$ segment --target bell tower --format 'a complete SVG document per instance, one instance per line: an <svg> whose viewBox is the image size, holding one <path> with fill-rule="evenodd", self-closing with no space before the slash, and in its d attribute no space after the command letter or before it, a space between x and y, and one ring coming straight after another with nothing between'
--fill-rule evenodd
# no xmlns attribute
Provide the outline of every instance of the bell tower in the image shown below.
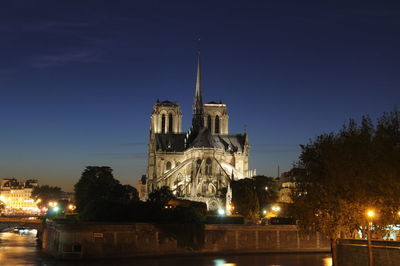
<svg viewBox="0 0 400 266"><path fill-rule="evenodd" d="M182 119L182 114L179 105L175 103L168 101L162 101L164 102L157 101L153 108L153 111L151 117L151 133L156 134L177 134L181 133Z"/></svg>

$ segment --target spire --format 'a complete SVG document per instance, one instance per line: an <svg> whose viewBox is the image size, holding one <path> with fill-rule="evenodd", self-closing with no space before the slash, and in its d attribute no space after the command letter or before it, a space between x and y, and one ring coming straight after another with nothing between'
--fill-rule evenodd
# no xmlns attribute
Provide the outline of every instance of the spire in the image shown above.
<svg viewBox="0 0 400 266"><path fill-rule="evenodd" d="M193 105L193 109L192 128L196 131L198 131L202 126L203 128L203 103L201 89L201 72L200 55L200 51L198 51L197 73L196 81L195 94Z"/></svg>
<svg viewBox="0 0 400 266"><path fill-rule="evenodd" d="M202 103L201 85L201 75L200 58L200 50L198 53L197 74L196 80L195 97L195 105L197 102Z"/></svg>

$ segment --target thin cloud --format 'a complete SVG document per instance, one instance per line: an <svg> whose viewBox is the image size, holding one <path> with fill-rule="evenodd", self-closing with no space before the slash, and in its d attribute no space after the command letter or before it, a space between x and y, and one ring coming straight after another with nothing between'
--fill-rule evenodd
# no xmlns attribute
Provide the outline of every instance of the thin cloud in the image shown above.
<svg viewBox="0 0 400 266"><path fill-rule="evenodd" d="M137 147L142 147L147 145L147 142L128 142L124 143L119 144L122 146Z"/></svg>
<svg viewBox="0 0 400 266"><path fill-rule="evenodd" d="M94 51L88 51L82 50L80 51L72 51L56 54L40 55L42 56L33 57L31 65L34 67L39 68L58 66L74 62L79 62L84 63L97 61L101 53Z"/></svg>
<svg viewBox="0 0 400 266"><path fill-rule="evenodd" d="M299 147L299 144L287 143L258 143L254 144L251 144L252 147Z"/></svg>
<svg viewBox="0 0 400 266"><path fill-rule="evenodd" d="M99 157L104 157L112 159L142 159L147 158L146 153L144 152L139 152L135 153L93 153L89 155Z"/></svg>
<svg viewBox="0 0 400 266"><path fill-rule="evenodd" d="M277 149L251 149L251 152L258 153L291 153L300 152L300 148L298 149L281 149L283 150Z"/></svg>

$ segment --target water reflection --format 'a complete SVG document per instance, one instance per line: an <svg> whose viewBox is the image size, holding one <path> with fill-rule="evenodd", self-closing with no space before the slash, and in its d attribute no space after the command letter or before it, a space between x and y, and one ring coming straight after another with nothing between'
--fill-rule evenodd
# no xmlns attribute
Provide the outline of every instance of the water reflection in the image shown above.
<svg viewBox="0 0 400 266"><path fill-rule="evenodd" d="M327 257L323 259L323 264L324 262L323 266L332 266L332 258L331 257Z"/></svg>
<svg viewBox="0 0 400 266"><path fill-rule="evenodd" d="M236 266L236 264L234 263L227 263L225 259L216 259L212 262L214 262L214 266Z"/></svg>
<svg viewBox="0 0 400 266"><path fill-rule="evenodd" d="M146 258L118 260L72 261L58 261L52 258L42 255L37 245L35 236L36 232L32 231L27 232L23 231L15 233L14 232L0 233L0 266L17 265L42 265L51 266L56 265L65 266L94 265L98 266L107 265L124 265L147 266L164 266L187 265L210 266L287 266L331 266L331 255L322 253L312 254L275 254L224 256L186 256L178 257Z"/></svg>

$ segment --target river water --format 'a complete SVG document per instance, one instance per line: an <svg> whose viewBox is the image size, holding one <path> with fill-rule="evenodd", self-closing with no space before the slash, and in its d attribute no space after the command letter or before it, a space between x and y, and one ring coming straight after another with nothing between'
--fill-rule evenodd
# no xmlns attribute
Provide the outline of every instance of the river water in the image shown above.
<svg viewBox="0 0 400 266"><path fill-rule="evenodd" d="M0 233L0 266L30 265L39 265L48 266L59 265L63 266L88 265L124 265L147 266L167 266L184 265L213 266L331 266L331 258L330 254L321 253L305 254L274 254L252 255L222 256L202 256L180 257L149 258L120 260L104 260L71 262L65 261L57 261L42 254L37 244L34 231L21 231L17 233L13 232L6 232Z"/></svg>

